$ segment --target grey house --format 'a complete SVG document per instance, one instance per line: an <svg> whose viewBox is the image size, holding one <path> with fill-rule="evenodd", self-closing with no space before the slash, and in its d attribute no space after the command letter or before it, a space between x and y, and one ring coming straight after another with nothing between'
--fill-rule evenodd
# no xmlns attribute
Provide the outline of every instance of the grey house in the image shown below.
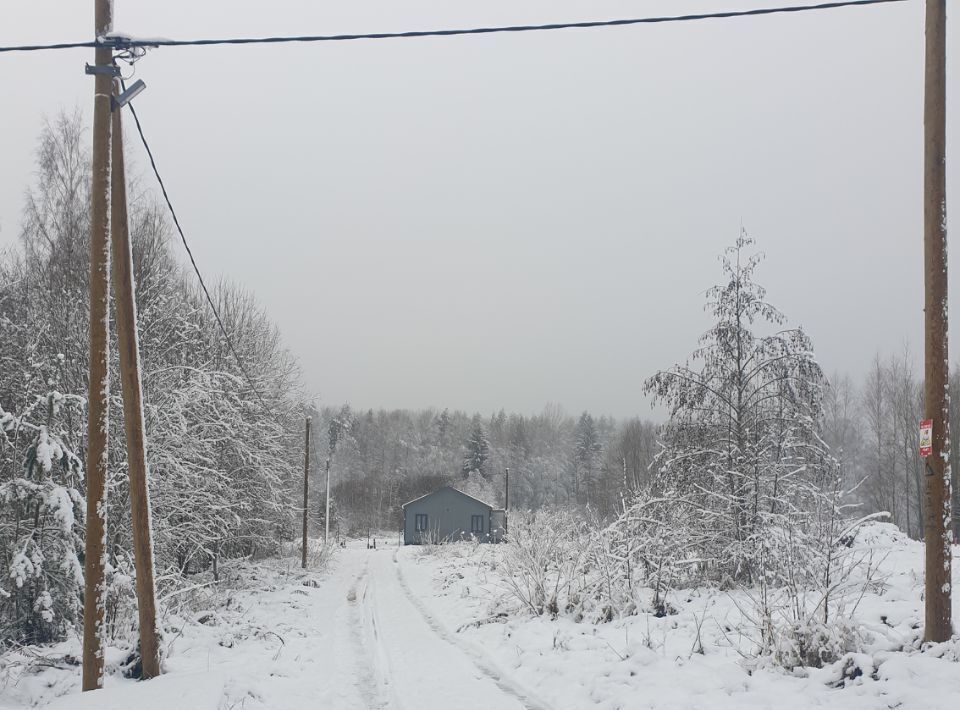
<svg viewBox="0 0 960 710"><path fill-rule="evenodd" d="M489 542L498 542L502 538L506 524L505 512L449 486L446 486L403 505L403 544L439 543L474 538Z"/></svg>

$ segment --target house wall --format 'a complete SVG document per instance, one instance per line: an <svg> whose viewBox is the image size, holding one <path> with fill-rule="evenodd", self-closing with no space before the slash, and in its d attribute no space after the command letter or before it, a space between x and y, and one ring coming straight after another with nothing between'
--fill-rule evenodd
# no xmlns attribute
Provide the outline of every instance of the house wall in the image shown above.
<svg viewBox="0 0 960 710"><path fill-rule="evenodd" d="M409 503L404 509L404 544L421 544L423 536L415 530L416 514L426 514L431 541L439 542L469 538L471 534L471 515L482 515L484 519L484 535L489 534L491 507L462 494L450 488L443 488L419 500Z"/></svg>

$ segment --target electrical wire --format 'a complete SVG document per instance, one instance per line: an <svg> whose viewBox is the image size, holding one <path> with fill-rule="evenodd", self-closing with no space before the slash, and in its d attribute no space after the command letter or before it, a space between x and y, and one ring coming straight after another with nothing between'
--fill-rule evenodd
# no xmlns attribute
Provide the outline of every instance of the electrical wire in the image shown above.
<svg viewBox="0 0 960 710"><path fill-rule="evenodd" d="M276 418L253 381L228 332L203 278L169 196L164 182L158 170L154 156L145 136L138 116L131 101L127 105L133 117L139 135L175 226L188 255L192 267L198 279L203 292L229 348L246 380L250 388L254 393L264 409L271 417ZM125 89L125 85L121 80L121 86Z"/></svg>
<svg viewBox="0 0 960 710"><path fill-rule="evenodd" d="M53 50L84 48L94 48L107 45L96 42L89 42L71 42L51 44L22 45L10 46L0 46L0 53L13 52L23 52Z"/></svg>
<svg viewBox="0 0 960 710"><path fill-rule="evenodd" d="M166 39L140 39L131 37L111 36L100 38L94 41L38 45L0 46L0 52L19 52L64 49L109 47L117 49L196 46L296 43L413 38L546 31L568 29L578 29L681 22L715 19L723 19L805 12L906 2L910 0L844 0L810 5L802 5L668 16L527 25L480 27L455 29L353 34L232 38L182 40Z"/></svg>

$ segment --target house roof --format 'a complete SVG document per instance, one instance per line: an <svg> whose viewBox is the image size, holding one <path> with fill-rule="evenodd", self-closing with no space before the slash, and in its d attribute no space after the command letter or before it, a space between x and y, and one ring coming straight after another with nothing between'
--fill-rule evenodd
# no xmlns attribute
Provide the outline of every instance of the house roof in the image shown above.
<svg viewBox="0 0 960 710"><path fill-rule="evenodd" d="M493 510L494 510L493 506L475 497L465 493L454 487L449 485L447 485L405 503L400 507L404 508L411 504L431 496L445 489L448 489L452 491L479 503Z"/></svg>

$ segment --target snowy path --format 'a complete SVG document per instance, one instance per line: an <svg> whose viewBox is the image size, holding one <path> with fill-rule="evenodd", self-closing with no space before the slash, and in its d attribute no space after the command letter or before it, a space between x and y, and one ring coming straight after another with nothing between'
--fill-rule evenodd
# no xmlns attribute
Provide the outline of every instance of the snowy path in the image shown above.
<svg viewBox="0 0 960 710"><path fill-rule="evenodd" d="M320 579L317 587L284 586L276 591L258 595L256 603L250 610L251 622L269 629L283 639L283 645L273 644L274 656L246 658L244 644L238 644L234 650L239 657L234 660L228 652L224 654L224 665L211 663L211 669L223 673L226 677L223 707L250 708L262 707L279 710L301 710L314 707L360 710L376 707L369 702L362 679L367 673L368 662L354 642L354 617L346 592L362 572L365 561L359 551L348 550L334 557L331 570ZM274 640L268 631L263 640ZM250 651L256 655L258 650L255 644Z"/></svg>
<svg viewBox="0 0 960 710"><path fill-rule="evenodd" d="M276 650L276 656L220 669L225 670L227 707L263 707L280 710L319 707L340 710L464 710L541 710L542 706L527 702L479 659L455 644L436 623L424 616L403 582L394 548L367 550L360 542L337 552L330 572L317 588L284 588L261 597L251 613L256 623L268 626L285 642Z"/></svg>
<svg viewBox="0 0 960 710"><path fill-rule="evenodd" d="M179 710L302 710L313 708L347 710L548 710L543 704L530 699L498 671L481 650L470 646L431 616L422 602L410 593L401 568L416 563L392 546L370 551L359 541L335 553L326 572L302 575L293 563L286 569L261 569L258 589L236 592L225 607L198 613L201 622L188 625L181 634L171 640L164 675L144 685L109 676L105 690L81 694L72 688L49 707L56 710L162 710L175 707Z"/></svg>
<svg viewBox="0 0 960 710"><path fill-rule="evenodd" d="M444 632L423 615L422 610L409 595L393 552L390 548L376 551L348 550L343 556L365 555L367 560L357 580L355 606L359 624L354 628L358 646L369 661L370 676L365 695L370 708L397 710L443 710L454 707L464 710L496 708L500 710L535 710L541 706L523 700L509 685L458 645L451 643Z"/></svg>

